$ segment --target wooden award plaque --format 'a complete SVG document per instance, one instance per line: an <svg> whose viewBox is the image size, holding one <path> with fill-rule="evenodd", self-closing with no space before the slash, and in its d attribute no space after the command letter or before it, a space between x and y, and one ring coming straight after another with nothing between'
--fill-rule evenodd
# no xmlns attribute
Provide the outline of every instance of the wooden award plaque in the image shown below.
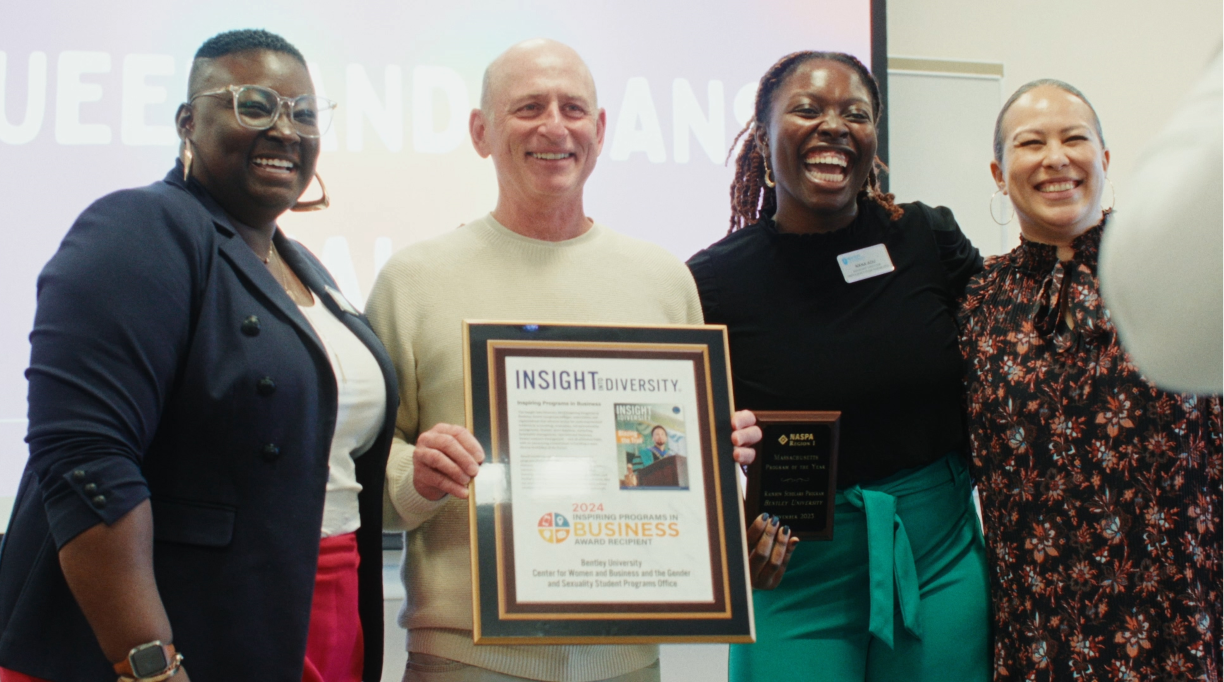
<svg viewBox="0 0 1224 682"><path fill-rule="evenodd" d="M834 509L840 412L832 411L761 411L754 413L764 436L756 448L757 454L747 473L748 483L745 502L746 518L749 523L762 513L768 513L779 518L781 524L789 526L793 535L802 539L830 540L833 536Z"/></svg>

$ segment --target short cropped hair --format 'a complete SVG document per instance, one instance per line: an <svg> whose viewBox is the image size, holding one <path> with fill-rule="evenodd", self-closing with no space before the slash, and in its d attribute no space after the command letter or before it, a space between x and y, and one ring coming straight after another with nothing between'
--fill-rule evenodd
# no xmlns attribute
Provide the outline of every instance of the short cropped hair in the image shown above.
<svg viewBox="0 0 1224 682"><path fill-rule="evenodd" d="M1092 113L1094 127L1099 141L1104 149L1106 145L1099 117L1095 109L1080 90L1073 86L1060 80L1049 78L1043 78L1024 84L1013 93L1003 106L996 120L994 132L993 148L995 161L1002 165L1004 145L1002 130L1002 122L1006 113L1017 100L1026 93L1035 88L1045 86L1055 87L1082 100Z"/></svg>
<svg viewBox="0 0 1224 682"><path fill-rule="evenodd" d="M188 99L201 88L199 79L203 77L199 67L201 60L214 59L237 53L259 50L273 51L287 55L306 67L306 60L300 51L281 36L262 29L240 29L220 33L205 41L199 48L195 54L188 78Z"/></svg>
<svg viewBox="0 0 1224 682"><path fill-rule="evenodd" d="M281 36L262 29L240 29L220 33L205 41L195 53L194 59L213 59L236 53L255 50L267 50L287 54L304 65L306 61L301 52Z"/></svg>

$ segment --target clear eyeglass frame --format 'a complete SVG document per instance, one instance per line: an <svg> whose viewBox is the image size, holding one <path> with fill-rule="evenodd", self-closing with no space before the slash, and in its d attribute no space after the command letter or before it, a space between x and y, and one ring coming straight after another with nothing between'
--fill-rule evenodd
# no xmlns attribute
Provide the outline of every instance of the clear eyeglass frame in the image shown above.
<svg viewBox="0 0 1224 682"><path fill-rule="evenodd" d="M285 97L270 88L256 85L230 85L225 87L192 95L188 101L189 105L199 97L231 95L235 117L241 126L253 130L266 130L273 127L283 112L287 112L293 129L301 137L318 138L327 132L332 122L334 110L339 105L332 100L314 95L304 95L294 98ZM257 108L258 103L265 105L262 111Z"/></svg>

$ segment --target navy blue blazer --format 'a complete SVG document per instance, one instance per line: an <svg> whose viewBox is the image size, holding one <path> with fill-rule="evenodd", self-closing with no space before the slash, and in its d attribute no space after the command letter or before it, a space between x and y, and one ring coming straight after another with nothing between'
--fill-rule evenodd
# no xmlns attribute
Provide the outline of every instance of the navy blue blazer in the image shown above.
<svg viewBox="0 0 1224 682"><path fill-rule="evenodd" d="M112 523L148 497L152 502L155 577L185 665L196 680L301 680L316 570L330 447L337 411L337 385L325 350L309 323L270 272L236 232L229 218L196 182L184 183L180 165L157 184L107 195L82 213L40 275L29 377L29 457L0 556L0 666L57 682L114 679L114 674L63 577L56 550L98 522ZM393 365L363 316L341 307L334 281L311 254L277 232L275 246L299 278L373 352L386 380L387 414L376 444L356 460L360 492L360 607L365 639L365 680L380 680L382 660L381 519L384 476L398 402Z"/></svg>

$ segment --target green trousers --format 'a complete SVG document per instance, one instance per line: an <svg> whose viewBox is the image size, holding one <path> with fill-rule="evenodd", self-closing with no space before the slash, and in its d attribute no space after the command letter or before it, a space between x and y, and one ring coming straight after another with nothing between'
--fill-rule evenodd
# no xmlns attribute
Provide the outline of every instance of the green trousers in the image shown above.
<svg viewBox="0 0 1224 682"><path fill-rule="evenodd" d="M984 682L990 678L988 600L985 552L966 468L960 455L951 455L933 464L839 491L836 500L833 541L803 541L795 550L781 584L773 591L754 591L756 644L730 646L730 678L733 682L796 680L851 682L935 681Z"/></svg>

